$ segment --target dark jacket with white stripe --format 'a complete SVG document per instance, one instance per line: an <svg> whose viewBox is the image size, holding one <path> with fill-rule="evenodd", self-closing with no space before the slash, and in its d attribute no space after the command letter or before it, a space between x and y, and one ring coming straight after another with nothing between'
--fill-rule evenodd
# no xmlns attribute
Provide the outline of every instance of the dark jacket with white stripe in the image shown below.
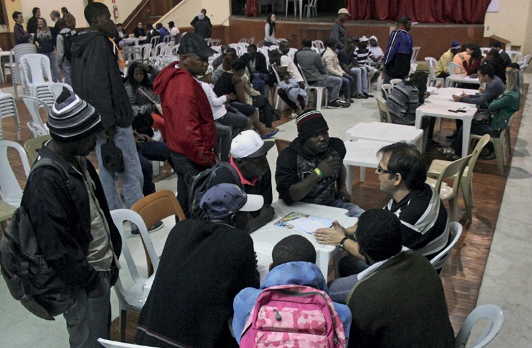
<svg viewBox="0 0 532 348"><path fill-rule="evenodd" d="M385 54L383 59L383 63L386 68L386 73L393 78L403 78L407 76L410 70L410 66L413 46L413 41L411 35L405 30L399 27L390 34Z"/></svg>

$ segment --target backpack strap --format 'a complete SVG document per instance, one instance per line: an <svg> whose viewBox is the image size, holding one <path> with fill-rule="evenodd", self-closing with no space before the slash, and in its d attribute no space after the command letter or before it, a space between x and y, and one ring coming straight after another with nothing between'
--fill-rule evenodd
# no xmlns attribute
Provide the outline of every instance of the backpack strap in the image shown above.
<svg viewBox="0 0 532 348"><path fill-rule="evenodd" d="M30 171L30 175L37 169L44 166L53 167L60 172L61 175L71 196L74 190L74 185L72 181L70 176L64 167L56 161L50 158L46 157L41 157L33 166Z"/></svg>

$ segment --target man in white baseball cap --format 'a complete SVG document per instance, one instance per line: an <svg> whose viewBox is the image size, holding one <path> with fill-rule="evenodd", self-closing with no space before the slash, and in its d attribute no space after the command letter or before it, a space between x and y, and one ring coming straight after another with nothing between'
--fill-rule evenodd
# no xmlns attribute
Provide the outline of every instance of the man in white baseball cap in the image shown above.
<svg viewBox="0 0 532 348"><path fill-rule="evenodd" d="M349 18L350 14L346 8L341 8L338 12L338 16L333 25L331 29L331 37L336 41L338 50L343 49L346 45L346 34L345 21Z"/></svg>
<svg viewBox="0 0 532 348"><path fill-rule="evenodd" d="M211 183L212 186L219 184L226 183L235 184L243 189L247 194L261 195L264 199L264 205L259 211L249 212L250 221L249 230L251 232L263 226L273 218L274 214L274 210L271 205L273 199L270 168L266 157L267 153L274 145L273 141L263 141L258 133L252 130L248 130L240 133L232 140L230 153L231 155L229 163L221 163L217 165L216 174Z"/></svg>

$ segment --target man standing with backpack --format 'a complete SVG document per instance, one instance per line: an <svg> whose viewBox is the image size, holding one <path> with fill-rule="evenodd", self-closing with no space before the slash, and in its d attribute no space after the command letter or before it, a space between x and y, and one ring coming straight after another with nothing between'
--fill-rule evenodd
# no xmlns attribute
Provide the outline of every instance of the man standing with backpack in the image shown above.
<svg viewBox="0 0 532 348"><path fill-rule="evenodd" d="M9 247L16 235L24 236L29 224L24 224L24 211L28 214L34 232L30 237L35 236L42 256L42 261L34 274L30 268L29 286L24 287L25 297L33 298L52 316L64 313L70 338L70 347L99 347L98 337L108 338L110 325L110 287L117 281L122 239L112 220L98 175L90 161L85 158L94 148L97 134L102 128L100 116L92 106L65 88L49 113L47 123L52 139L39 150L39 156L29 176L18 212L22 212L17 232L8 228L2 242L2 269L4 276L15 258L6 255L17 248ZM24 274L16 273L25 265L22 261L12 273L24 279ZM50 284L63 284L45 292ZM47 265L51 271L45 274L40 273ZM27 244L23 240L18 247Z"/></svg>
<svg viewBox="0 0 532 348"><path fill-rule="evenodd" d="M72 86L71 71L71 64L72 54L71 50L72 38L76 33L75 31L67 27L66 22L64 18L59 18L56 24L59 30L56 40L56 53L57 63L62 70L65 76L65 83Z"/></svg>

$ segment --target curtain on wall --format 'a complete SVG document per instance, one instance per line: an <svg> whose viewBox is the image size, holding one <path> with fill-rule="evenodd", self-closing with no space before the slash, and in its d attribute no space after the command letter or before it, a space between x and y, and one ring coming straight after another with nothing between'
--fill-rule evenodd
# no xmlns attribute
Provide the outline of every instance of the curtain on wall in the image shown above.
<svg viewBox="0 0 532 348"><path fill-rule="evenodd" d="M259 12L258 4L258 0L246 0L245 11L245 15L249 17L257 17Z"/></svg>
<svg viewBox="0 0 532 348"><path fill-rule="evenodd" d="M483 23L487 8L492 0L346 0L347 8L351 15L350 19L359 20L387 20L394 21L404 15L410 17L413 21L423 23L465 23L470 24Z"/></svg>

